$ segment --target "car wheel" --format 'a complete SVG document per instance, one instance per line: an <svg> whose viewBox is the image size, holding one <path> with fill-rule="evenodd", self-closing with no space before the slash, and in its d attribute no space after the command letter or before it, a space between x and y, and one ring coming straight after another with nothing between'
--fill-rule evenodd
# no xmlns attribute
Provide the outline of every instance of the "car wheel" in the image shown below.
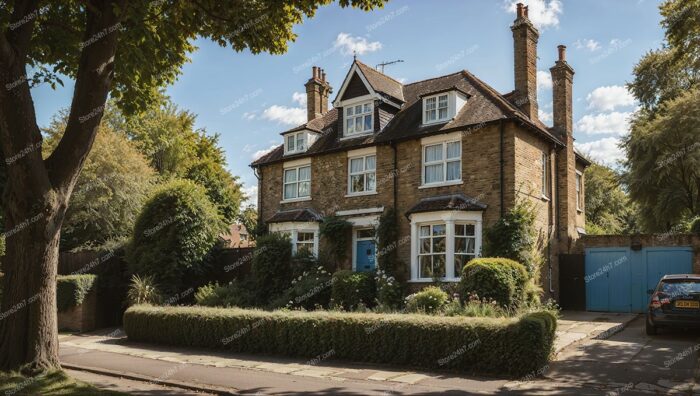
<svg viewBox="0 0 700 396"><path fill-rule="evenodd" d="M658 328L652 324L650 322L648 318L647 317L646 324L646 334L649 335L657 335L658 331Z"/></svg>

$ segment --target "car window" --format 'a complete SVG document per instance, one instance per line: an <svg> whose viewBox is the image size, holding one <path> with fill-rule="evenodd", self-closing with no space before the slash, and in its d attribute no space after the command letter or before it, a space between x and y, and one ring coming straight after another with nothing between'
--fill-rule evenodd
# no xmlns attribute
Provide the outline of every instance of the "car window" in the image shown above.
<svg viewBox="0 0 700 396"><path fill-rule="evenodd" d="M700 293L700 281L674 281L670 282L666 282L662 282L660 289L661 292L671 297L678 296Z"/></svg>

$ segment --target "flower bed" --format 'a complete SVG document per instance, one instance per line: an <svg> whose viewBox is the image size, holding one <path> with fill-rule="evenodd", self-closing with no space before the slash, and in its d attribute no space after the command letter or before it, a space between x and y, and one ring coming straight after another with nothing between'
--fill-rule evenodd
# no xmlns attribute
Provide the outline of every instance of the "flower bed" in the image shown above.
<svg viewBox="0 0 700 396"><path fill-rule="evenodd" d="M454 369L471 372L524 375L540 369L547 364L553 348L557 318L549 312L530 313L519 318L504 319L452 317L439 317L422 315L327 312L273 311L194 307L157 307L140 305L129 308L124 316L124 328L130 340L182 346L215 348L248 353L258 353L313 358L330 354L334 358L359 362L384 363L406 366L437 369Z"/></svg>

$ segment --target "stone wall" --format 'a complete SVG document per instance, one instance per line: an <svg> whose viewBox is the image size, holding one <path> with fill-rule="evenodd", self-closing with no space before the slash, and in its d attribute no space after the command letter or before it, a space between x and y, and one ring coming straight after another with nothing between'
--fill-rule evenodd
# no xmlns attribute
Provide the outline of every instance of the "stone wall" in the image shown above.
<svg viewBox="0 0 700 396"><path fill-rule="evenodd" d="M97 319L97 296L96 285L84 298L83 303L64 312L58 312L58 327L59 331L86 332L91 331L96 329Z"/></svg>

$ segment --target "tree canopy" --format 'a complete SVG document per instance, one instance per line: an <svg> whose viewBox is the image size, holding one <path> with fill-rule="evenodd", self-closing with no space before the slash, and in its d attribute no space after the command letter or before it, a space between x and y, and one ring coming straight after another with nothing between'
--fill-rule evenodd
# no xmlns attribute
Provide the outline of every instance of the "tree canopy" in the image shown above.
<svg viewBox="0 0 700 396"><path fill-rule="evenodd" d="M627 86L641 103L641 109L634 115L631 125L631 133L623 139L622 146L626 153L624 181L630 196L644 215L640 219L643 229L648 232L660 232L674 229L700 213L700 105L700 12L700 0L667 0L660 6L662 25L665 29L665 41L660 49L647 53L634 68L634 80Z"/></svg>
<svg viewBox="0 0 700 396"><path fill-rule="evenodd" d="M620 176L611 169L603 165L594 163L585 170L586 187L585 191L586 213L586 231L590 234L625 234L634 233L638 228L636 221L636 206L631 201L621 185Z"/></svg>

